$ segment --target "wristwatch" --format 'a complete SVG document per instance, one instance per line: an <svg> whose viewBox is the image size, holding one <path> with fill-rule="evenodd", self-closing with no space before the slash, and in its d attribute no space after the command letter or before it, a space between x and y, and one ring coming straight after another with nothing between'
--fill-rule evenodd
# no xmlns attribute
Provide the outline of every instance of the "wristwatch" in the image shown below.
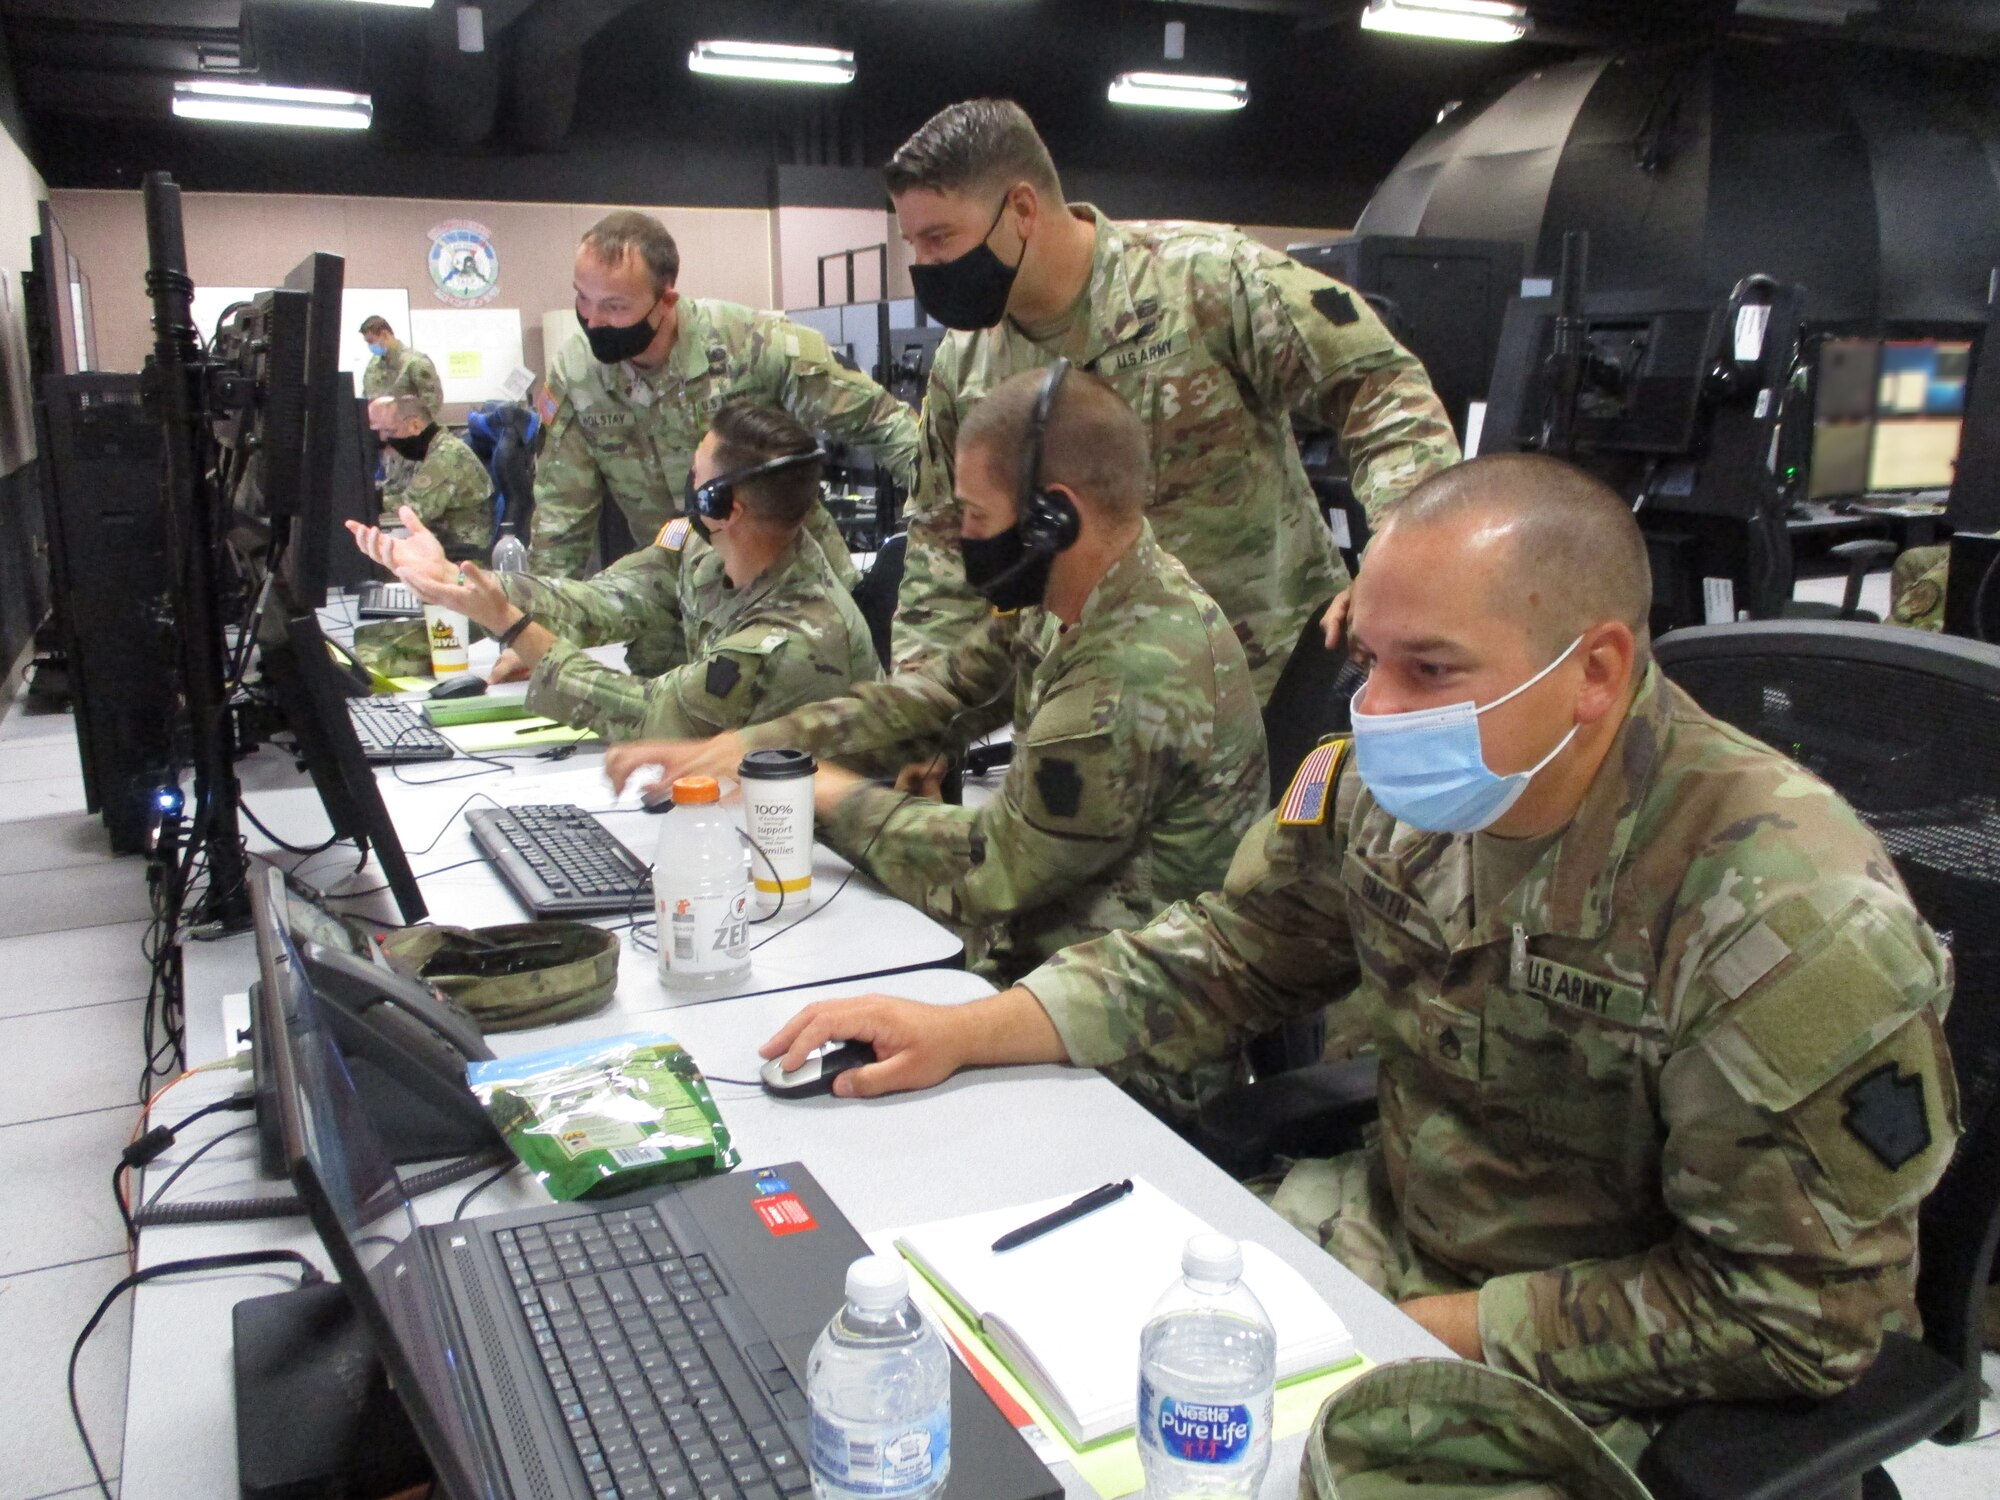
<svg viewBox="0 0 2000 1500"><path fill-rule="evenodd" d="M535 616L530 612L524 611L518 620L497 637L497 643L501 650L508 650L530 624L535 623Z"/></svg>

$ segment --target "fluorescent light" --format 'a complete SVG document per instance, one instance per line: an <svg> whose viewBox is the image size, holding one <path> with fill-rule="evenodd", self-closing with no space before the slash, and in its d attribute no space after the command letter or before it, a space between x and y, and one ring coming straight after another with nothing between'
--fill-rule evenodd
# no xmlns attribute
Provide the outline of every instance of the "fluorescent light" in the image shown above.
<svg viewBox="0 0 2000 1500"><path fill-rule="evenodd" d="M1244 108L1250 99L1247 82L1231 78L1143 71L1119 73L1109 85L1108 97L1111 102L1124 105L1209 111L1226 111Z"/></svg>
<svg viewBox="0 0 2000 1500"><path fill-rule="evenodd" d="M357 3L363 3L411 8L426 9L432 8L435 0L357 0Z"/></svg>
<svg viewBox="0 0 2000 1500"><path fill-rule="evenodd" d="M1502 43L1517 40L1526 35L1530 24L1526 5L1505 0L1370 0L1359 23L1366 30L1465 42Z"/></svg>
<svg viewBox="0 0 2000 1500"><path fill-rule="evenodd" d="M372 118L372 101L369 95L332 90L203 80L184 80L174 83L172 110L177 117L209 120L344 129L368 129Z"/></svg>
<svg viewBox="0 0 2000 1500"><path fill-rule="evenodd" d="M814 46L723 40L697 41L687 58L691 72L716 76L823 85L850 84L856 73L854 54L850 51Z"/></svg>

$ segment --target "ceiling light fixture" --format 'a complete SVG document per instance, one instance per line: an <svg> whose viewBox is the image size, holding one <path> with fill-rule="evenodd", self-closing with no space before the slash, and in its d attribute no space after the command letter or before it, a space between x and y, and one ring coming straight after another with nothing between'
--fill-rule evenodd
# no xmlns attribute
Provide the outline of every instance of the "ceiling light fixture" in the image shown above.
<svg viewBox="0 0 2000 1500"><path fill-rule="evenodd" d="M1446 40L1485 43L1501 43L1519 40L1530 28L1527 5L1506 0L1370 0L1359 22L1365 30Z"/></svg>
<svg viewBox="0 0 2000 1500"><path fill-rule="evenodd" d="M826 47L725 40L697 41L688 56L688 68L694 73L767 81L840 86L852 82L856 74L854 52Z"/></svg>
<svg viewBox="0 0 2000 1500"><path fill-rule="evenodd" d="M178 117L204 120L346 129L368 129L373 116L371 96L333 90L202 80L181 80L173 85L172 113Z"/></svg>
<svg viewBox="0 0 2000 1500"><path fill-rule="evenodd" d="M434 0L357 0L357 3L364 3L405 8L430 9L434 4Z"/></svg>
<svg viewBox="0 0 2000 1500"><path fill-rule="evenodd" d="M1204 111L1229 111L1243 109L1250 99L1247 82L1233 78L1144 71L1119 73L1111 82L1108 91L1109 102L1122 105Z"/></svg>

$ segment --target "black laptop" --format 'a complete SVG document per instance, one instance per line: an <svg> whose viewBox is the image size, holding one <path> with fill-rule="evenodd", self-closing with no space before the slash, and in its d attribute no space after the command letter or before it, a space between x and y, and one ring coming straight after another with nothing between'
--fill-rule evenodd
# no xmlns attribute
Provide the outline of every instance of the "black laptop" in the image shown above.
<svg viewBox="0 0 2000 1500"><path fill-rule="evenodd" d="M602 1203L576 1203L420 1227L394 1168L367 1118L290 934L281 935L277 983L262 985L255 1025L272 1037L286 1156L301 1197L450 1498L593 1496L620 1500L789 1500L810 1494L804 1369L814 1339L843 1302L845 1268L868 1247L804 1167L796 1162L645 1191ZM957 1360L953 1360L951 1500L1053 1500L1062 1488Z"/></svg>

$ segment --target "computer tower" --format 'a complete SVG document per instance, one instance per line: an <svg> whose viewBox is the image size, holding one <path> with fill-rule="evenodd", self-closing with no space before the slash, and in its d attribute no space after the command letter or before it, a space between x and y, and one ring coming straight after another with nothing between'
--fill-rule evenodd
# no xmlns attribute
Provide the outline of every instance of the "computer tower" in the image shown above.
<svg viewBox="0 0 2000 1500"><path fill-rule="evenodd" d="M1399 338L1423 364L1462 442L1465 436L1468 404L1485 399L1508 301L1518 293L1522 271L1521 249L1517 242L1367 235L1327 244L1292 248L1293 258L1371 297L1390 303Z"/></svg>
<svg viewBox="0 0 2000 1500"><path fill-rule="evenodd" d="M64 596L59 614L70 673L88 809L102 814L114 851L145 851L155 789L174 778L173 729L177 721L179 670L172 631L172 585L161 476L164 460L161 427L143 405L141 375L97 373L46 377L42 383L52 571Z"/></svg>

